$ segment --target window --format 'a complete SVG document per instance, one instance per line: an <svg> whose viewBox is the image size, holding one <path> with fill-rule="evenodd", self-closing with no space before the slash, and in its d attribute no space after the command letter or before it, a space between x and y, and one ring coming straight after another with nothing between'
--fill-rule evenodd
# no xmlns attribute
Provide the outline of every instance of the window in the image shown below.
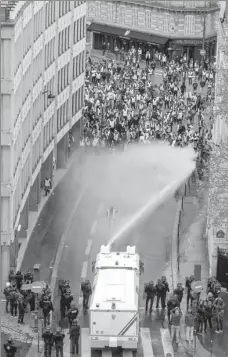
<svg viewBox="0 0 228 357"><path fill-rule="evenodd" d="M78 19L77 22L77 43L80 39L80 19Z"/></svg>
<svg viewBox="0 0 228 357"><path fill-rule="evenodd" d="M195 16L193 15L186 15L185 18L185 27L184 25L185 31L185 35L194 35L195 31Z"/></svg>
<svg viewBox="0 0 228 357"><path fill-rule="evenodd" d="M74 45L77 41L77 21L74 22L73 38L73 40Z"/></svg>
<svg viewBox="0 0 228 357"><path fill-rule="evenodd" d="M184 1L184 4L185 8L195 8L196 6L195 1L191 0L189 1Z"/></svg>
<svg viewBox="0 0 228 357"><path fill-rule="evenodd" d="M163 14L163 32L168 33L169 33L169 15L167 14Z"/></svg>
<svg viewBox="0 0 228 357"><path fill-rule="evenodd" d="M133 26L138 26L138 7L137 9L136 7L132 9L132 12L133 14L132 18L133 22L132 20Z"/></svg>

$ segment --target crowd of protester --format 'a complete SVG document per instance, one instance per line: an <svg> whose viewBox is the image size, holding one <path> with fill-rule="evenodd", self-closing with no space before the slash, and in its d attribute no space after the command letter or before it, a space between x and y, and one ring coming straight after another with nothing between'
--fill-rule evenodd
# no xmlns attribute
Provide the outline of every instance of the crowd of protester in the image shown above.
<svg viewBox="0 0 228 357"><path fill-rule="evenodd" d="M81 145L87 149L92 148L96 152L108 147L112 152L119 148L124 149L127 145L137 142L143 144L149 144L156 139L168 142L172 146L181 146L192 145L195 150L206 156L210 147L211 131L205 122L205 110L213 99L215 68L214 63L205 62L201 65L198 61L188 60L185 55L178 57L174 60L169 60L165 54L156 52L152 58L150 53L146 54L146 65L141 59L141 51L132 47L130 51L124 55L121 62L103 58L99 61L94 61L89 58L87 62L84 117L84 135L81 139ZM153 84L157 67L162 75L161 84Z"/></svg>
<svg viewBox="0 0 228 357"><path fill-rule="evenodd" d="M193 276L187 277L184 287L181 283L178 283L176 288L170 294L170 288L164 275L161 279L158 279L156 284L152 281L147 284L144 291L146 295L145 300L145 311L152 314L154 302L156 302L155 308L160 310L160 316L163 329L166 317L171 331L171 340L175 338L178 345L183 345L184 342L180 333L180 327L182 323L182 318L184 318L185 330L185 340L190 346L194 347L194 343L196 335L201 335L209 330L215 330L216 333L223 333L223 320L225 304L220 295L221 291L221 286L214 276L208 280L207 293L202 299L201 295L201 291L197 291L194 287L195 280ZM184 295L184 291L186 291L186 301L183 300ZM182 307L185 303L186 309Z"/></svg>

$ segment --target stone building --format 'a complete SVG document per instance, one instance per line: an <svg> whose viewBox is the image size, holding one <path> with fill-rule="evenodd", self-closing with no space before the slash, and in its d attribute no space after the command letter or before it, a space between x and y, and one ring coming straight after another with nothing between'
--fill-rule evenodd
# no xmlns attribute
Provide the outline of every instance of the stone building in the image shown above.
<svg viewBox="0 0 228 357"><path fill-rule="evenodd" d="M216 1L136 1L132 0L118 1L93 1L87 0L87 20L88 30L91 34L90 42L93 49L101 49L104 43L109 43L111 51L115 46L129 48L133 43L136 47L139 45L145 49L149 46L153 49L167 49L172 56L181 54L185 52L189 58L197 59L201 58L200 51L205 37L205 47L208 57L216 56L216 19L218 8Z"/></svg>

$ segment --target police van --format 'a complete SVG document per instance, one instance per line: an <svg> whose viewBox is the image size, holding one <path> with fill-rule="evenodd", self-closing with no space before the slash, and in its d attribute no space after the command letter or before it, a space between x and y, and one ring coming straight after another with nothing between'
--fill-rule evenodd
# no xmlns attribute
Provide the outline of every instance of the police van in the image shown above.
<svg viewBox="0 0 228 357"><path fill-rule="evenodd" d="M89 337L91 349L118 348L136 350L138 342L139 334L139 279L140 275L143 270L143 266L136 251L135 247L128 246L126 252L111 252L109 246L101 246L100 252L97 256L96 260L93 264L94 279L93 284L93 292L91 298L89 311L90 319Z"/></svg>

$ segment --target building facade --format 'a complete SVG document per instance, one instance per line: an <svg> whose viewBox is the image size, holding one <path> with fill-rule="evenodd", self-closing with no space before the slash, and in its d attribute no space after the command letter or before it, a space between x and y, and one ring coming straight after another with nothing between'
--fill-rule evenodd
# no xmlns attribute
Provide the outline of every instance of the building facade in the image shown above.
<svg viewBox="0 0 228 357"><path fill-rule="evenodd" d="M40 203L43 183L46 177L54 179L54 168L64 168L69 151L70 141L73 134L76 144L79 140L82 123L82 111L84 99L84 85L86 53L86 1L16 1L13 6L6 4L11 2L3 1L1 11L2 22L1 27L1 150L2 154L1 171L1 226L2 244L1 248L3 284L7 278L9 266L16 266L16 259L20 243L27 238L27 233L30 211L37 211Z"/></svg>
<svg viewBox="0 0 228 357"><path fill-rule="evenodd" d="M203 44L203 37L205 37L205 49L207 53L207 57L212 57L216 55L216 14L218 10L217 1L135 1L131 0L119 1L107 1L103 0L97 1L87 0L87 10L88 34L87 41L91 43L92 48L99 49L106 43L108 43L112 51L116 45L120 48L124 47L128 49L133 43L136 47L140 45L144 48L149 45L154 49L168 49L173 56L186 53L189 58L201 60L200 52Z"/></svg>
<svg viewBox="0 0 228 357"><path fill-rule="evenodd" d="M214 179L212 174L210 178L208 215L207 226L208 251L210 270L210 274L216 276L228 289L228 224L227 207L228 193L227 178L228 168L227 164L228 146L228 115L227 111L228 91L226 90L228 77L228 0L220 2L220 11L217 23L217 46L216 61L217 69L215 83L214 119L213 128L213 143L214 153L211 160L211 166L216 173ZM221 217L218 224L213 224L213 216ZM217 147L220 149L216 151ZM217 199L214 199L215 195Z"/></svg>

